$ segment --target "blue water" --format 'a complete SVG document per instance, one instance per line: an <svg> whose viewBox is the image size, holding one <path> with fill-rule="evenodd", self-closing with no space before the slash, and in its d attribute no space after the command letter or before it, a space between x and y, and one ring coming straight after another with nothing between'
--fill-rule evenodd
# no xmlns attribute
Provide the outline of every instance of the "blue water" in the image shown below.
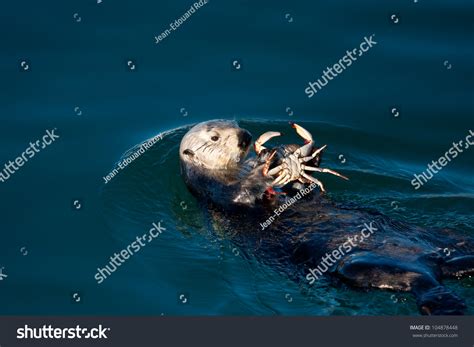
<svg viewBox="0 0 474 347"><path fill-rule="evenodd" d="M0 14L2 37L0 68L1 165L16 158L48 129L57 128L60 139L39 153L4 183L0 183L2 222L0 241L0 267L9 276L0 282L0 314L284 315L418 315L413 297L385 292L361 292L322 283L311 293L302 293L297 284L257 261L246 258L226 240L219 239L179 177L177 147L184 130L174 131L106 184L103 179L129 149L162 132L213 118L237 119L255 135L269 129L285 127L288 120L301 122L312 132L318 144L329 144L324 164L351 177L350 183L329 179L327 185L331 198L374 208L391 216L424 227L450 228L474 236L474 184L472 178L473 150L465 151L418 191L409 184L414 173L420 173L474 127L473 1L297 1L211 1L157 45L154 38L188 10L192 2L177 0L172 2L90 1L42 1L4 2ZM308 82L319 78L324 70L373 33L378 44L309 100L304 92ZM104 267L111 257L160 220L166 230L98 286L94 277L98 267ZM447 281L448 286L467 301L469 314L474 314L473 280ZM242 65L238 71L232 67L234 59ZM82 205L78 211L72 204L76 199ZM394 14L399 18L397 25L389 18ZM78 303L72 297L76 292L82 297ZM126 62L136 65L132 71Z"/></svg>

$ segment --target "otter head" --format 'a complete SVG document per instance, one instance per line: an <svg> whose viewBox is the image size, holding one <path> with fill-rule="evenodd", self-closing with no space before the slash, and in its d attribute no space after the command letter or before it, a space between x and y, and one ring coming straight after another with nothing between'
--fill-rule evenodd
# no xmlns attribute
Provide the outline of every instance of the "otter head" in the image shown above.
<svg viewBox="0 0 474 347"><path fill-rule="evenodd" d="M199 167L207 171L209 175L215 174L220 175L228 173L239 168L240 164L244 159L248 152L252 138L249 132L239 127L236 122L225 120L214 120L198 124L189 130L183 138L180 145L180 159L185 168L195 167Z"/></svg>

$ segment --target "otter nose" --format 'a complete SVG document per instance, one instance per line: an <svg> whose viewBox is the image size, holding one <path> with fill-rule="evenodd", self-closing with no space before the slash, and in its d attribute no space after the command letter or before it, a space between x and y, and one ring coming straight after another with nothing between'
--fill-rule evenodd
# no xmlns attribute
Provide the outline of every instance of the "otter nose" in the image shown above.
<svg viewBox="0 0 474 347"><path fill-rule="evenodd" d="M252 138L251 134L248 131L244 130L239 133L238 141L239 139L238 145L240 148L245 149L250 145Z"/></svg>

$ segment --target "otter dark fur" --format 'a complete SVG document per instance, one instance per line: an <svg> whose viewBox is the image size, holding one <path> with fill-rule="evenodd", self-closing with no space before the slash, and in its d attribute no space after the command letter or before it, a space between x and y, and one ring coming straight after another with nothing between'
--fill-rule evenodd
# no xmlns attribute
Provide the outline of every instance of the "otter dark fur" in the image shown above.
<svg viewBox="0 0 474 347"><path fill-rule="evenodd" d="M412 293L416 297L419 310L423 314L463 314L465 307L463 300L442 284L443 278L459 278L474 274L474 243L472 238L460 236L449 230L428 230L390 219L377 211L333 203L322 194L313 192L287 208L265 229L261 230L259 225L271 215L275 206L280 206L297 192L291 188L286 189L287 195L276 195L268 198L266 192L272 180L262 175L263 158L252 158L245 160L250 144L250 134L234 122L217 120L198 124L184 136L180 148L182 175L188 187L205 205L212 216L218 233L228 233L228 237L243 249L267 263L278 263L288 276L299 282L312 283L318 278L314 269L321 269L322 259L344 245L348 239L359 233L362 225L372 226L375 230L370 237L359 243L324 270L324 275L357 288L368 289L375 288ZM456 257L448 257L442 250L448 248L456 251Z"/></svg>

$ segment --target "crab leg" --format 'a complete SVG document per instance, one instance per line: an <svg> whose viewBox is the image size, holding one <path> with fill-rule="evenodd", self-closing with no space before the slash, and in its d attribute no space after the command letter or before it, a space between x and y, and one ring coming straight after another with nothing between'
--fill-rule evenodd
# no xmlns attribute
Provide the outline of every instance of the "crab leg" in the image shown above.
<svg viewBox="0 0 474 347"><path fill-rule="evenodd" d="M305 170L318 172L329 173L344 179L347 180L349 180L349 178L333 170L325 168L319 168L303 165L302 164L302 168Z"/></svg>
<svg viewBox="0 0 474 347"><path fill-rule="evenodd" d="M269 173L269 168L272 160L276 153L276 150L273 150L271 154L266 160L264 165L263 168L262 172L263 176L267 176Z"/></svg>
<svg viewBox="0 0 474 347"><path fill-rule="evenodd" d="M316 183L318 185L322 192L325 192L324 186L323 185L320 181L315 178L311 176L306 174L307 173L302 172L301 175L302 176L312 182Z"/></svg>
<svg viewBox="0 0 474 347"><path fill-rule="evenodd" d="M268 170L268 175L272 175L271 176L278 173L279 172L285 168L284 164L282 164L274 168L269 171Z"/></svg>
<svg viewBox="0 0 474 347"><path fill-rule="evenodd" d="M290 181L291 177L287 172L284 172L279 176L272 182L272 186L283 186L287 184Z"/></svg>
<svg viewBox="0 0 474 347"><path fill-rule="evenodd" d="M303 162L307 162L313 159L314 159L314 157L324 150L327 146L328 145L325 145L321 147L313 152L313 154L309 156L301 158L302 163Z"/></svg>
<svg viewBox="0 0 474 347"><path fill-rule="evenodd" d="M281 136L281 134L280 132L276 132L270 131L263 134L256 140L254 144L254 148L258 156L260 154L262 150L266 149L267 148L262 145L272 138L277 136Z"/></svg>

